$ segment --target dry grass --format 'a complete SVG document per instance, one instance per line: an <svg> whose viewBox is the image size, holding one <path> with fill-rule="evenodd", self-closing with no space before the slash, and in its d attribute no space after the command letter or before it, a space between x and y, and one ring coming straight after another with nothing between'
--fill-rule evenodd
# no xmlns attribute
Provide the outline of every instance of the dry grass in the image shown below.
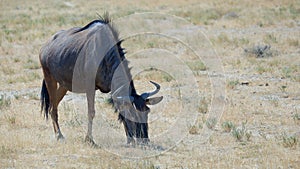
<svg viewBox="0 0 300 169"><path fill-rule="evenodd" d="M65 2L59 1L28 1L24 3L14 0L2 0L0 7L0 118L0 168L298 168L300 163L299 125L300 83L299 36L300 2L295 0L281 1L228 1L220 0L199 2L195 0L157 1L86 1L74 0ZM41 46L51 35L59 30L84 25L105 11L109 11L113 19L140 12L161 12L182 17L198 26L211 41L222 62L226 81L226 103L222 117L218 119L210 116L213 95L211 79L217 76L203 60L199 60L190 49L172 39L148 35L129 38L124 44L128 51L128 56L139 50L162 48L171 52L191 70L194 80L198 85L198 93L202 99L200 103L195 103L196 123L187 124L186 136L176 135L184 138L171 149L155 157L138 159L128 158L107 151L107 145L114 144L121 154L131 154L135 152L147 153L149 151L142 148L124 147L125 136L122 125L118 123L116 113L105 103L106 95L98 95L94 137L102 148L92 148L83 142L86 130L85 98L81 95L68 95L61 104L59 118L63 133L66 137L66 141L58 142L54 139L51 121L45 121L40 113L38 96L42 78L38 57ZM160 82L162 86L161 94L165 96L161 105L151 107L150 139L154 140L165 137L167 131L183 122L176 118L189 111L178 113L184 109L184 104L193 103L193 93L184 93L182 82L177 80L178 76L162 70L147 67L145 71L135 77L138 92L152 87L144 81L152 80ZM243 50L264 45L271 46L272 56L259 58L248 56ZM183 29L179 26L169 30L171 34L197 31L194 27ZM105 133L106 125L117 132L118 137L114 140L113 134ZM128 31L127 25L117 25L122 33ZM213 57L206 49L201 55ZM131 59L139 59L140 55L134 55ZM182 77L181 69L175 68ZM164 54L152 57L164 57ZM164 25L169 28L167 20ZM191 98L185 96L191 94ZM209 139L205 134L209 133ZM165 147L161 144L156 146Z"/></svg>

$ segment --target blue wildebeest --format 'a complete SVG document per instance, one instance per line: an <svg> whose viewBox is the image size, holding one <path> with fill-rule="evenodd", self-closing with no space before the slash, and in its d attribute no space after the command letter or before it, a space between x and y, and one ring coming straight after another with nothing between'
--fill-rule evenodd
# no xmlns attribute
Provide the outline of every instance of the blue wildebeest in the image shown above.
<svg viewBox="0 0 300 169"><path fill-rule="evenodd" d="M95 91L99 89L103 93L111 92L112 97L115 107L119 112L119 119L124 126L128 144L135 143L135 137L138 143L146 143L149 141L147 120L150 109L147 105L154 105L161 101L163 97L157 97L149 98L158 92L160 87L157 83L151 82L157 87L155 91L139 95L135 89L125 55L124 49L121 46L122 40L119 39L118 33L111 23L109 16L105 15L81 28L77 27L57 32L41 49L39 57L44 76L41 93L41 107L47 119L49 112L51 116L55 133L58 140L64 138L60 130L58 122L58 105L68 91L79 93L86 93L88 108L88 128L85 140L90 143L95 144L92 135L92 125L95 114L94 102L95 98Z"/></svg>

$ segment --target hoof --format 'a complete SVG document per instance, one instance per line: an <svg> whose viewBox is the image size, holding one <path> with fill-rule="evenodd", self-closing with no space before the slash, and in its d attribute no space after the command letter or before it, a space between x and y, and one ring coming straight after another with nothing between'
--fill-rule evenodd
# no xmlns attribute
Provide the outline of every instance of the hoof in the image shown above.
<svg viewBox="0 0 300 169"><path fill-rule="evenodd" d="M149 145L147 144L151 141L150 140L149 138L137 138L137 144L140 145Z"/></svg>
<svg viewBox="0 0 300 169"><path fill-rule="evenodd" d="M135 145L136 143L135 144L135 139L131 137L127 137L127 144L130 145Z"/></svg>
<svg viewBox="0 0 300 169"><path fill-rule="evenodd" d="M61 141L65 139L63 135L60 133L59 132L56 136L57 141L61 140Z"/></svg>
<svg viewBox="0 0 300 169"><path fill-rule="evenodd" d="M99 147L94 141L91 137L87 136L86 135L85 142L91 146L91 147L98 148Z"/></svg>

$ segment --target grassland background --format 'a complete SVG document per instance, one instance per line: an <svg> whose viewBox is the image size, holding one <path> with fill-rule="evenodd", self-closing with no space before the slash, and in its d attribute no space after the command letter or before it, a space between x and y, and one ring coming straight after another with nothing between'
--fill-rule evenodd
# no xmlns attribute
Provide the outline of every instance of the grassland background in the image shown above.
<svg viewBox="0 0 300 169"><path fill-rule="evenodd" d="M93 1L78 1L74 0L66 1L36 1L0 0L0 15L0 90L1 94L0 107L0 168L299 168L300 164L299 138L300 108L300 2L295 0L236 1L230 0L198 1L194 0L176 1ZM215 121L208 118L205 113L210 105L210 84L204 70L194 65L195 72L200 71L196 77L202 90L207 90L206 99L199 106L199 118L188 134L188 136L173 149L159 156L143 159L127 159L108 152L102 149L96 149L84 144L83 140L86 126L84 120L85 115L77 115L70 105L70 100L65 99L60 107L60 117L63 133L67 135L67 139L65 143L56 142L53 136L52 125L50 121L46 122L39 112L39 90L42 78L42 74L38 59L39 50L49 37L59 30L84 25L97 17L97 13L101 14L107 10L114 19L139 12L159 12L178 16L186 19L197 26L206 34L219 54L223 64L226 80L226 105L221 119L217 123L209 140L205 142L198 142L201 138L201 130L204 125L208 126ZM256 58L254 54L245 53L245 49L254 50L257 45L263 46L267 44L271 46L268 57ZM165 77L161 78L151 76L142 78L157 78L162 84L167 86L169 79ZM229 121L242 130L227 131ZM134 48L136 44L126 43L126 49ZM126 30L126 25L117 25L120 31ZM98 104L109 110L109 107L103 102ZM235 132L242 132L240 141ZM167 113L172 114L173 107ZM152 45L159 42L154 41ZM203 80L208 83L203 84Z"/></svg>

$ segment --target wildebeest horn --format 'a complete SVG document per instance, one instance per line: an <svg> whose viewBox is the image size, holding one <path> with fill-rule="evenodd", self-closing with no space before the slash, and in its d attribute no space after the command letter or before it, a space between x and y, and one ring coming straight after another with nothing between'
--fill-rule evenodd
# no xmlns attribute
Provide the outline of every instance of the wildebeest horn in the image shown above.
<svg viewBox="0 0 300 169"><path fill-rule="evenodd" d="M141 96L144 100L151 96L152 96L159 92L160 88L160 85L152 81L149 81L156 86L156 90L152 92L148 93L145 93L141 94Z"/></svg>

